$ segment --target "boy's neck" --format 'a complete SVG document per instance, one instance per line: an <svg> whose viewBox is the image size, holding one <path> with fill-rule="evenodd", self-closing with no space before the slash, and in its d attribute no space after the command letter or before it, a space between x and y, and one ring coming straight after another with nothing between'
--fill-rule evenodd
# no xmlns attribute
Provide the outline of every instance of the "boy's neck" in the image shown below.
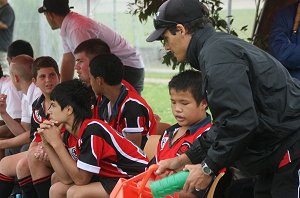
<svg viewBox="0 0 300 198"><path fill-rule="evenodd" d="M120 85L111 86L107 86L106 90L107 90L105 94L105 97L107 97L111 103L112 107L114 105L118 98L121 93L122 88L122 84L118 84Z"/></svg>

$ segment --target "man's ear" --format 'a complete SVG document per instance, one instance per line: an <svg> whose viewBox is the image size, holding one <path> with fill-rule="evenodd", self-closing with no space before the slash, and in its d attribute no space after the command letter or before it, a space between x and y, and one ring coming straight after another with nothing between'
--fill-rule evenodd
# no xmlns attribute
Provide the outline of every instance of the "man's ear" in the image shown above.
<svg viewBox="0 0 300 198"><path fill-rule="evenodd" d="M186 28L185 29L184 25L180 24L177 24L176 27L178 31L179 31L181 35L186 35L188 32Z"/></svg>
<svg viewBox="0 0 300 198"><path fill-rule="evenodd" d="M32 82L36 85L36 79L34 78L32 78Z"/></svg>

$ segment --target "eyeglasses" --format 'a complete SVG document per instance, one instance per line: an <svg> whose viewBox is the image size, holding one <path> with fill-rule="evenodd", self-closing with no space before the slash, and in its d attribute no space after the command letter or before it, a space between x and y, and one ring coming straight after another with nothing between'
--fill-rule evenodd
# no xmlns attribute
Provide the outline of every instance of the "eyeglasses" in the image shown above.
<svg viewBox="0 0 300 198"><path fill-rule="evenodd" d="M154 25L155 29L166 28L174 26L175 26L179 23L173 22L175 21L170 21L159 19L154 19Z"/></svg>

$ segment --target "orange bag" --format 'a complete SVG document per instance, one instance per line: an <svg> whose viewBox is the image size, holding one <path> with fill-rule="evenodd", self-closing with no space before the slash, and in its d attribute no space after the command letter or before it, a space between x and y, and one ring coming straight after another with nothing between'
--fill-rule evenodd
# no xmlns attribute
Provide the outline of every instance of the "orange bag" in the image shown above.
<svg viewBox="0 0 300 198"><path fill-rule="evenodd" d="M157 170L158 166L158 165L154 164L156 165L151 165L148 170L143 173L140 174L127 180L123 178L120 178L110 195L110 198L153 198L150 188L149 188L145 186L147 182L155 170ZM141 181L140 185L137 183Z"/></svg>

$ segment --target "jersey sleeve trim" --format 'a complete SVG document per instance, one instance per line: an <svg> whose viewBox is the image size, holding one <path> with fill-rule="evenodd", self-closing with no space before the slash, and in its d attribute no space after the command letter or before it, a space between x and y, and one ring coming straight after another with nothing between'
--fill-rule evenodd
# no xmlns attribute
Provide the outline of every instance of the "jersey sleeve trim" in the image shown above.
<svg viewBox="0 0 300 198"><path fill-rule="evenodd" d="M128 133L140 133L144 131L144 128L138 127L140 128L123 128L122 133L125 133L123 132Z"/></svg>
<svg viewBox="0 0 300 198"><path fill-rule="evenodd" d="M99 173L101 168L99 167L88 164L79 160L77 162L77 167L83 170L97 174Z"/></svg>

